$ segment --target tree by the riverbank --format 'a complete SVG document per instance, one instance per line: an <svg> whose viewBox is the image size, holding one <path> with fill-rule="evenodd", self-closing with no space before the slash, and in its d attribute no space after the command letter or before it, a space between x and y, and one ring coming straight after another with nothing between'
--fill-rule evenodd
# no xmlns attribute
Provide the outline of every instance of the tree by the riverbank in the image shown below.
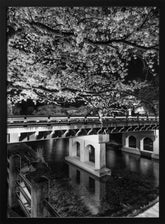
<svg viewBox="0 0 165 224"><path fill-rule="evenodd" d="M35 102L40 102L58 104L65 102L75 102L81 100L87 105L93 108L99 108L107 110L113 110L117 105L120 111L120 106L128 106L139 99L139 91L149 85L145 80L135 80L127 81L128 69L131 60L137 59L142 61L146 72L151 76L157 76L157 67L159 63L159 10L155 7L118 7L102 8L90 7L86 8L82 7L73 7L75 8L63 7L52 8L44 7L10 7L8 10L7 29L8 45L8 96L13 105L24 100L31 99ZM132 96L131 100L128 96Z"/></svg>

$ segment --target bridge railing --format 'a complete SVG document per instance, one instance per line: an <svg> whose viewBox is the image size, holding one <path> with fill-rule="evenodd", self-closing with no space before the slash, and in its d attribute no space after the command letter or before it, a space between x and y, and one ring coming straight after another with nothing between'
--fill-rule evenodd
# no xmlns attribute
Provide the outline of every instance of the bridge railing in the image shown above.
<svg viewBox="0 0 165 224"><path fill-rule="evenodd" d="M41 124L56 123L93 123L108 122L115 121L113 122L122 121L132 122L139 121L159 121L159 117L153 116L111 116L104 116L101 118L100 118L96 116L90 116L86 117L82 116L69 116L71 117L63 116L32 116L28 115L30 116L12 116L7 119L8 124L32 124L43 123Z"/></svg>
<svg viewBox="0 0 165 224"><path fill-rule="evenodd" d="M22 201L20 198L19 192L16 192L16 196L19 204L24 213L25 213L26 217L30 217L29 218L31 217L31 213L27 208L27 207Z"/></svg>
<svg viewBox="0 0 165 224"><path fill-rule="evenodd" d="M18 176L20 183L21 181L24 182L25 185L31 194L31 183L30 182L23 174L19 173Z"/></svg>
<svg viewBox="0 0 165 224"><path fill-rule="evenodd" d="M30 198L31 190L31 185L30 183L24 175L20 173L18 173L16 184L17 185L16 190L16 194L17 200L21 208L25 214L26 217L31 217L31 196Z"/></svg>
<svg viewBox="0 0 165 224"><path fill-rule="evenodd" d="M45 207L49 213L51 217L60 217L59 213L57 212L55 208L54 209L50 203L49 203L47 199L46 198L43 202Z"/></svg>
<svg viewBox="0 0 165 224"><path fill-rule="evenodd" d="M31 204L32 206L32 200L34 200L31 195L31 191L33 187L33 186L29 180L27 178L25 174L19 173L18 174L16 184L17 185L16 190L16 197L18 202L26 217L32 217L32 209ZM59 213L57 212L56 208L53 207L50 202L49 202L47 197L45 197L45 199L41 201L36 197L35 200L35 202L39 203L41 202L41 206L39 207L44 207L45 211L47 211L47 217L60 217ZM36 200L39 200L38 202ZM46 194L48 193L47 191ZM45 215L44 213L43 215ZM39 188L39 185L38 186ZM37 211L38 213L38 210Z"/></svg>

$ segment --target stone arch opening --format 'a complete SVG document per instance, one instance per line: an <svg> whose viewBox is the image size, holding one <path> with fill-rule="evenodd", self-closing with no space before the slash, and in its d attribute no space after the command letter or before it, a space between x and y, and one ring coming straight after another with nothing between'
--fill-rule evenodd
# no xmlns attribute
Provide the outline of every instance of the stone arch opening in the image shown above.
<svg viewBox="0 0 165 224"><path fill-rule="evenodd" d="M76 144L76 156L79 157L80 157L80 143L78 142L74 143Z"/></svg>
<svg viewBox="0 0 165 224"><path fill-rule="evenodd" d="M134 136L130 136L129 139L129 147L136 148L136 138Z"/></svg>
<svg viewBox="0 0 165 224"><path fill-rule="evenodd" d="M87 148L89 152L89 161L95 163L95 149L92 145L88 145Z"/></svg>
<svg viewBox="0 0 165 224"><path fill-rule="evenodd" d="M153 151L153 143L152 139L151 139L147 137L145 138L144 139L144 145L143 149L147 151Z"/></svg>

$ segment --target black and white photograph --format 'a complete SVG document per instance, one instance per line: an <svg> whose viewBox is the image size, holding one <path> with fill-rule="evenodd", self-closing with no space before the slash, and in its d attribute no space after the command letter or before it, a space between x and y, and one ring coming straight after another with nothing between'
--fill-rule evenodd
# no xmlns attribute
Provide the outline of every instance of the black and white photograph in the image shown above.
<svg viewBox="0 0 165 224"><path fill-rule="evenodd" d="M7 149L7 205L6 218L128 218L159 218L159 59L159 40L160 8L156 6L113 6L35 6L8 6L6 10L6 34L7 66L6 71L7 91L7 129L6 133Z"/></svg>

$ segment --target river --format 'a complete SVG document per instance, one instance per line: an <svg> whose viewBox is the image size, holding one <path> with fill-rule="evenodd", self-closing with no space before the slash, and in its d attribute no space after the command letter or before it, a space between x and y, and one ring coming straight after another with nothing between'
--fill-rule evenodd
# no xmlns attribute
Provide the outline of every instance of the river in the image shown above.
<svg viewBox="0 0 165 224"><path fill-rule="evenodd" d="M94 215L105 216L110 215L114 212L116 212L122 208L127 207L132 208L145 203L152 197L155 188L159 188L159 162L151 159L141 157L137 155L126 153L119 150L115 150L107 144L106 149L106 166L111 169L112 173L111 177L103 178L101 180L65 161L65 156L68 156L68 139L50 139L52 140L44 141L28 142L27 144L32 147L35 151L39 151L51 169L56 179L58 179L58 183L65 181L72 189L70 193L74 192L80 198L84 205L89 210L89 214ZM53 196L53 186L51 190ZM60 199L56 198L56 203ZM146 201L142 202L145 197ZM60 187L62 192L64 190Z"/></svg>

